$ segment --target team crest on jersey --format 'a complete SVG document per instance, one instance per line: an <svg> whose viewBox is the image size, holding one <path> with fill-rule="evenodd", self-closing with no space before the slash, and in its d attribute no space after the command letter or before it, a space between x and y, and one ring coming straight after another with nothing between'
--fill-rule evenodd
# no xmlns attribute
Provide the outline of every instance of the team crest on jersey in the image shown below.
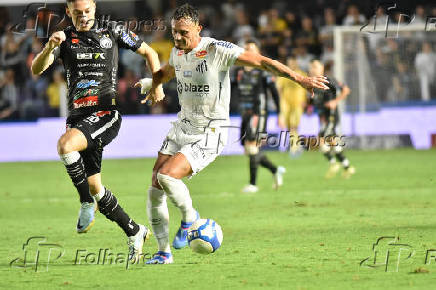
<svg viewBox="0 0 436 290"><path fill-rule="evenodd" d="M103 36L100 40L100 47L104 49L108 49L112 48L113 44L111 39L109 37L105 36Z"/></svg>
<svg viewBox="0 0 436 290"><path fill-rule="evenodd" d="M208 71L208 68L206 60L204 60L196 67L196 71L201 73L203 74Z"/></svg>
<svg viewBox="0 0 436 290"><path fill-rule="evenodd" d="M205 50L201 50L203 51L199 51L194 55L198 58L203 58L207 55L207 51Z"/></svg>

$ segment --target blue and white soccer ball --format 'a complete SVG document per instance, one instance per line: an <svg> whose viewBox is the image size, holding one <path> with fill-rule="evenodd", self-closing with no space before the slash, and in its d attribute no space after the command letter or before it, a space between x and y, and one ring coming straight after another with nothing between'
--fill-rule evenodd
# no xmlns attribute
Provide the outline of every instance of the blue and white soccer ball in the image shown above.
<svg viewBox="0 0 436 290"><path fill-rule="evenodd" d="M215 252L221 245L223 238L223 234L220 226L214 220L210 219L199 219L195 221L189 229L187 238L190 247L194 252L202 254L209 254Z"/></svg>

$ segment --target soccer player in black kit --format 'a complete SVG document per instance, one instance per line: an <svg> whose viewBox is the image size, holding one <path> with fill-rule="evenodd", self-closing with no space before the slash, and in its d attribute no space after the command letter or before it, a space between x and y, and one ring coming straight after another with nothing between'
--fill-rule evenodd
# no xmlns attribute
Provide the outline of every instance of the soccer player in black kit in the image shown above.
<svg viewBox="0 0 436 290"><path fill-rule="evenodd" d="M42 74L58 57L62 60L65 69L68 88L68 106L69 110L66 133L61 136L58 142L58 153L65 166L68 173L80 196L81 205L77 227L77 232L82 233L88 231L94 223L95 199L98 205L99 211L110 220L117 223L123 230L128 237L129 259L137 261L142 251L143 242L150 236L151 231L144 226L136 223L131 219L119 204L115 196L106 188L102 184L100 175L103 148L107 145L117 136L121 123L121 117L117 109L117 99L118 48L125 48L134 51L145 58L152 72L159 70L160 64L157 53L141 40L132 32L109 25L100 28L95 18L96 4L93 0L67 0L66 14L71 18L73 25L64 30L53 33L41 53L37 55L32 64L32 73L36 75ZM153 91L159 98L163 98L163 90L161 86Z"/></svg>
<svg viewBox="0 0 436 290"><path fill-rule="evenodd" d="M340 120L340 114L338 108L338 103L343 100L345 100L350 93L349 87L340 83L331 77L327 77L329 90L322 90L314 89L314 95L310 102L316 109L319 116L320 124L320 130L318 136L320 139L320 149L329 162L330 166L326 174L326 178L332 178L337 174L341 166L335 161L339 161L343 167L343 177L348 178L355 173L355 168L351 166L349 161L345 156L343 152L343 146L340 133L338 127ZM319 60L313 60L310 65L310 70L309 72L311 76L319 76L324 75L324 66Z"/></svg>
<svg viewBox="0 0 436 290"><path fill-rule="evenodd" d="M284 167L276 167L260 149L261 145L262 134L266 134L266 127L268 114L267 107L267 98L269 90L278 110L280 110L279 99L279 95L272 76L262 70L249 67L240 67L235 70L235 75L234 80L242 119L241 130L241 142L245 150L245 154L249 156L250 179L250 183L241 190L245 193L253 193L259 191L256 185L257 171L259 165L269 170L273 175L273 188L277 190L283 183L282 175L286 172ZM248 40L245 44L245 50L259 53L259 48L255 40Z"/></svg>

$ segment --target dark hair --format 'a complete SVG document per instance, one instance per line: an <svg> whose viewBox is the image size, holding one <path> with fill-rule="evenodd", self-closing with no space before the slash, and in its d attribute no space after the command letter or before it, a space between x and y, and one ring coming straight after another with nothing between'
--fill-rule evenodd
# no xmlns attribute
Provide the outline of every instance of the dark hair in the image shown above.
<svg viewBox="0 0 436 290"><path fill-rule="evenodd" d="M255 44L260 50L260 45L259 41L253 38L249 38L251 39L247 39L245 42L245 44Z"/></svg>
<svg viewBox="0 0 436 290"><path fill-rule="evenodd" d="M177 8L174 13L172 17L172 19L177 20L179 20L183 18L185 19L189 19L193 22L197 24L199 23L199 14L198 9L197 9L189 4L185 4Z"/></svg>
<svg viewBox="0 0 436 290"><path fill-rule="evenodd" d="M67 4L70 3L76 2L78 0L66 0ZM96 2L96 0L91 0L94 2Z"/></svg>

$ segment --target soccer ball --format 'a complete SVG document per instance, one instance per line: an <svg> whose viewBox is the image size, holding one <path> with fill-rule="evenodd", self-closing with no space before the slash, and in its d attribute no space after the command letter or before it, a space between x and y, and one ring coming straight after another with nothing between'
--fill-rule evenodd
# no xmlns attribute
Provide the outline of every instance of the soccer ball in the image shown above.
<svg viewBox="0 0 436 290"><path fill-rule="evenodd" d="M214 220L210 219L199 219L195 221L189 229L187 238L190 247L194 252L202 254L209 254L215 252L221 245L223 238L223 234L220 226Z"/></svg>

